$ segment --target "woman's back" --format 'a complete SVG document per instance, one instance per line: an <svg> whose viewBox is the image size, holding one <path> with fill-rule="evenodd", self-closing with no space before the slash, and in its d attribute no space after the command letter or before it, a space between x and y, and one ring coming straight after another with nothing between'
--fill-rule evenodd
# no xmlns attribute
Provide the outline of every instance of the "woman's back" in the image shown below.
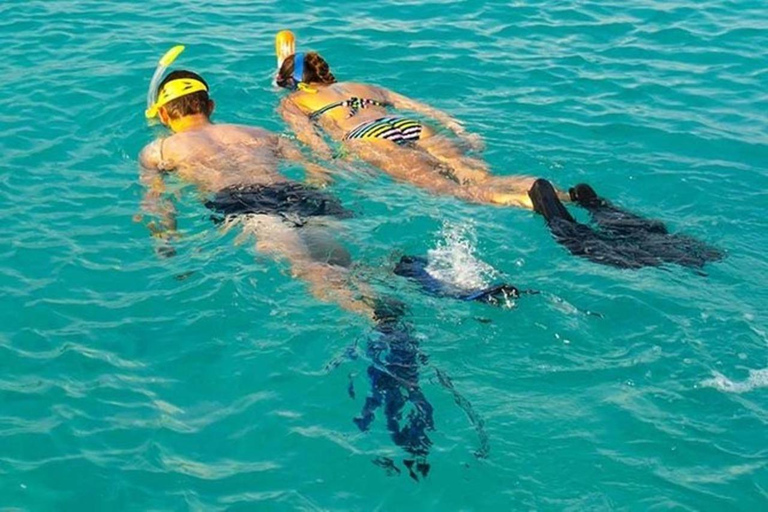
<svg viewBox="0 0 768 512"><path fill-rule="evenodd" d="M341 82L328 85L322 84L309 84L306 88L298 90L287 97L285 101L291 102L305 114L327 131L333 138L340 138L360 124L388 115L386 92L375 86L349 82Z"/></svg>

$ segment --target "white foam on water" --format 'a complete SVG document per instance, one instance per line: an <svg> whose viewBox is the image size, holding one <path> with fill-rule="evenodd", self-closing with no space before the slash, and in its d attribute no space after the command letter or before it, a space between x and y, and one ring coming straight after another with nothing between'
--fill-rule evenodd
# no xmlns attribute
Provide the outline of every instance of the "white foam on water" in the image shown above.
<svg viewBox="0 0 768 512"><path fill-rule="evenodd" d="M435 248L428 251L428 261L427 272L435 278L464 290L483 288L490 286L494 280L498 278L499 274L492 266L480 260L477 254L477 243L474 223L470 222L455 224L445 222L441 230L440 237Z"/></svg>
<svg viewBox="0 0 768 512"><path fill-rule="evenodd" d="M749 375L747 379L743 381L733 381L718 372L714 372L714 377L701 382L701 386L714 388L720 391L732 393L744 393L756 389L768 387L768 368L754 370L749 370Z"/></svg>

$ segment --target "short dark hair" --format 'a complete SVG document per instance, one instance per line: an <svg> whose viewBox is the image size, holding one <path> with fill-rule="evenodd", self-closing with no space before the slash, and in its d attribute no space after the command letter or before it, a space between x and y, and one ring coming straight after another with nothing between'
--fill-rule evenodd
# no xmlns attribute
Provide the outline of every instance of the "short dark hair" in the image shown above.
<svg viewBox="0 0 768 512"><path fill-rule="evenodd" d="M304 67L303 71L302 82L309 83L331 84L336 82L335 76L330 72L330 68L327 62L316 52L307 52L304 57ZM292 88L296 86L293 76L295 68L295 55L291 55L284 60L279 71L277 79L277 84L282 87L288 88Z"/></svg>
<svg viewBox="0 0 768 512"><path fill-rule="evenodd" d="M197 91L186 95L166 103L164 107L171 118L176 119L186 116L198 114L210 115L212 111L212 102L207 91ZM174 70L165 77L159 85L157 90L158 96L164 85L173 80L187 78L197 80L203 83L207 89L209 87L205 80L199 75L193 72L185 70Z"/></svg>

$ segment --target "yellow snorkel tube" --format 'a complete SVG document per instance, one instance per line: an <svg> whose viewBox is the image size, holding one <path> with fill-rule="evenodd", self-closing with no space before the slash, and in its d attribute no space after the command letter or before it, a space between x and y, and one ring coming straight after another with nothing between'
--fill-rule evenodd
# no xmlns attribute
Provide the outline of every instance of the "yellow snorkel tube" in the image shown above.
<svg viewBox="0 0 768 512"><path fill-rule="evenodd" d="M164 54L159 61L150 83L147 96L147 108L145 112L146 119L152 119L157 116L158 108L163 105L158 105L157 92L158 85L162 79L164 73L167 69L185 49L184 45L179 45L173 47Z"/></svg>
<svg viewBox="0 0 768 512"><path fill-rule="evenodd" d="M285 59L295 54L295 36L289 29L278 32L275 38L275 50L277 62L277 71L278 73Z"/></svg>

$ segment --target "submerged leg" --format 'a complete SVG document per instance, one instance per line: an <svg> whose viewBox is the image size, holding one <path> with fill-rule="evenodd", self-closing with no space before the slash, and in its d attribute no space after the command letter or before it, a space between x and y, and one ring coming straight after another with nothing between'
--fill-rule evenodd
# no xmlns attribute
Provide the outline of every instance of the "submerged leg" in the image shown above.
<svg viewBox="0 0 768 512"><path fill-rule="evenodd" d="M475 177L474 181L467 182L461 179L467 177L462 169L451 166L435 157L420 147L399 146L387 140L351 140L346 142L347 146L355 155L372 165L379 168L397 180L410 183L436 194L449 195L471 202L530 208L531 204L526 192L518 186L510 190L508 182L503 186L497 186L485 177Z"/></svg>
<svg viewBox="0 0 768 512"><path fill-rule="evenodd" d="M488 164L485 160L467 155L462 147L452 139L440 135L436 135L419 141L418 145L442 163L451 168L462 184L467 185L478 185L487 191L488 198L487 202L499 205L512 206L533 209L528 193L537 178L527 176L498 176L490 173ZM566 191L556 191L561 201L571 201L570 197Z"/></svg>
<svg viewBox="0 0 768 512"><path fill-rule="evenodd" d="M290 266L292 275L306 282L313 296L325 302L336 302L344 309L362 314L369 317L373 315L371 308L361 297L359 292L355 289L348 269L341 265L350 261L348 254L340 245L336 244L319 247L313 246L313 227L308 225L302 228L296 228L279 217L268 215L243 215L233 218L230 222L240 224L245 235L252 234L257 237L256 250L287 261Z"/></svg>
<svg viewBox="0 0 768 512"><path fill-rule="evenodd" d="M402 312L392 314L391 310L382 313L382 307L377 307L378 324L376 329L379 334L378 338L369 342L367 352L372 362L368 369L368 374L371 384L371 393L367 398L360 416L354 419L360 430L367 430L372 422L374 411L383 405L386 424L394 442L414 458L416 471L426 476L430 468L426 461L431 443L426 431L434 429L433 408L422 393L418 383L419 377L420 355L418 342L411 334L408 327L401 319ZM413 470L414 461L410 460L405 462L412 477L417 478ZM410 404L410 410L404 420L404 411Z"/></svg>
<svg viewBox="0 0 768 512"><path fill-rule="evenodd" d="M464 192L460 186L461 181L452 168L444 164L419 147L401 146L387 140L365 139L367 140L346 140L346 145L356 156L387 173L396 180L408 182L437 194L456 195Z"/></svg>
<svg viewBox="0 0 768 512"><path fill-rule="evenodd" d="M461 183L467 184L474 183L480 183L491 177L488 169L488 165L484 160L471 156L467 156L464 150L453 140L447 137L439 135L434 135L429 137L423 138L416 143L417 147L421 148L444 165L453 169L455 175Z"/></svg>
<svg viewBox="0 0 768 512"><path fill-rule="evenodd" d="M374 166L381 169L397 180L408 182L435 193L454 196L471 202L532 209L533 205L530 199L528 191L536 179L528 177L502 177L489 174L486 162L472 157L460 156L460 149L444 142L430 143L435 138L419 141L418 145L411 147L398 145L386 140L351 140L346 142L348 148L360 158ZM569 200L566 192L556 192L562 200Z"/></svg>

